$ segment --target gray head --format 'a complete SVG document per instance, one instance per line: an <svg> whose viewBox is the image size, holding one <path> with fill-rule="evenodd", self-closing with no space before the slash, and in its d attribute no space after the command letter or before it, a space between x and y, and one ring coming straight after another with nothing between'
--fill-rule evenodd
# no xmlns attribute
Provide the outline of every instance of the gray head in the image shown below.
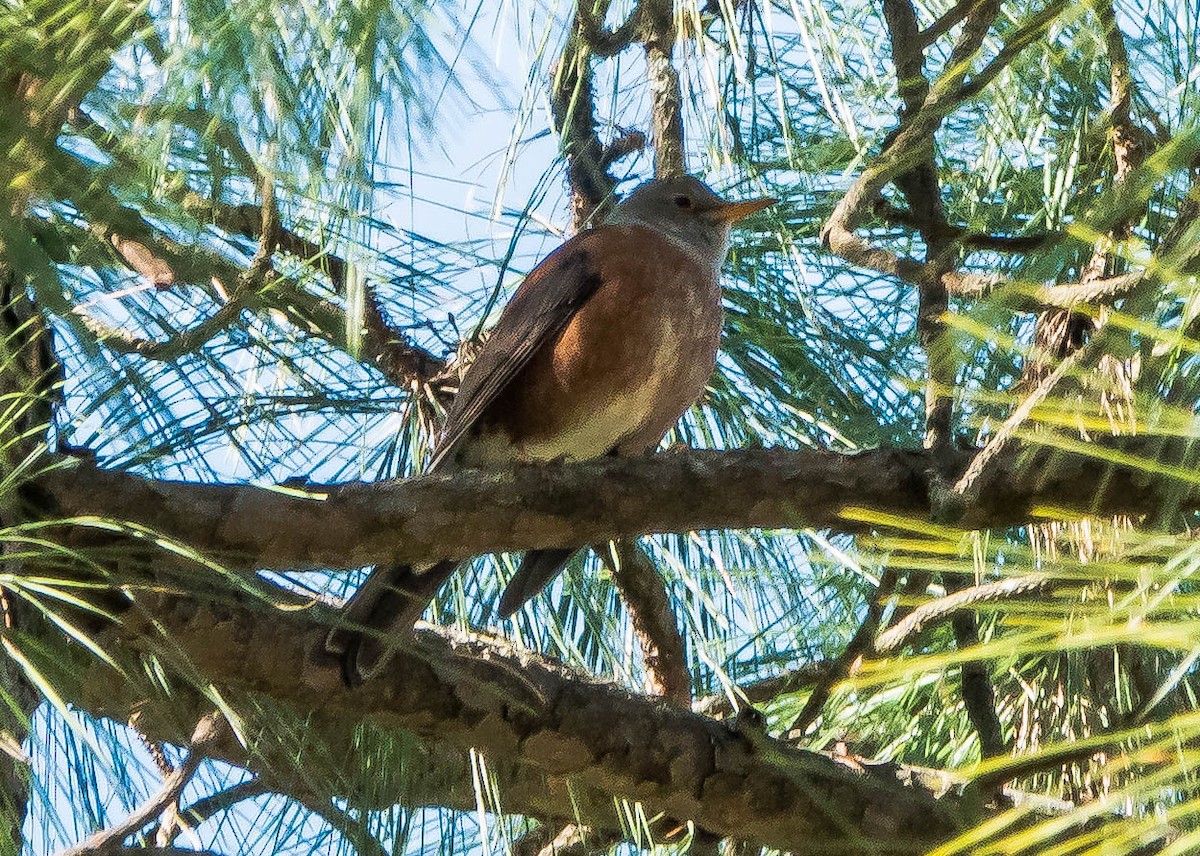
<svg viewBox="0 0 1200 856"><path fill-rule="evenodd" d="M735 221L776 203L774 198L763 198L740 202L730 202L723 199L697 178L686 176L677 178L651 180L642 184L617 205L604 220L604 224L646 227L659 232L708 266L720 269L725 259L731 226Z"/></svg>

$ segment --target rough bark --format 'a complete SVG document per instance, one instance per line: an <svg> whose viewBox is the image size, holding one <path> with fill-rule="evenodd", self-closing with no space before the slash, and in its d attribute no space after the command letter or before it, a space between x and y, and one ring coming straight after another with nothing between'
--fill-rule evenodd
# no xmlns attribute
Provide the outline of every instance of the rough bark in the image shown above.
<svg viewBox="0 0 1200 856"><path fill-rule="evenodd" d="M307 759L306 781L320 781L322 763L352 782L364 763L362 750L352 751L357 723L409 731L440 752L481 750L491 768L541 778L541 787L504 788L505 809L567 820L579 809L583 820L611 829L615 798L636 799L652 811L690 820L719 835L746 838L786 850L803 850L816 840L830 845L830 852L922 852L953 833L968 812L968 803L952 795L939 800L922 788L905 785L891 766L870 772L852 770L820 754L796 751L763 735L746 735L734 727L599 683L497 641L427 630L417 632L411 650L399 651L388 674L351 691L334 680L317 687L305 652L322 639L325 627L310 614L290 608L268 617L254 606L200 604L191 598L148 596L139 600L139 610L100 636L107 649L127 651L147 647L163 627L188 669L212 682L237 706L260 694L293 707L305 717L306 743L323 745L329 754ZM137 706L146 713L137 725L148 733L180 728L186 717L151 722L146 718L171 706L145 705L141 694L101 664L94 662L81 678L80 698L92 711L121 717ZM373 798L383 805L404 797L399 789L412 786L397 768L376 771ZM442 783L436 804L452 804ZM470 775L465 775L461 797L470 798ZM380 787L385 778L396 790Z"/></svg>
<svg viewBox="0 0 1200 856"><path fill-rule="evenodd" d="M812 450L767 449L716 452L691 450L630 459L609 459L494 472L474 471L371 484L311 485L306 490L156 481L79 462L45 472L32 482L29 495L49 513L73 516L93 515L133 522L180 541L237 570L353 568L391 562L417 563L536 548L581 546L623 536L717 528L828 528L857 534L930 516L930 453L886 448L848 455ZM1013 448L999 455L974 483L975 493L958 522L961 527L1000 529L1039 519L1114 513L1163 517L1173 509L1200 508L1200 488L1188 477L1200 452L1185 440L1139 437L1087 444L1056 438L1057 447ZM968 452L954 452L952 462L961 470L971 460Z"/></svg>

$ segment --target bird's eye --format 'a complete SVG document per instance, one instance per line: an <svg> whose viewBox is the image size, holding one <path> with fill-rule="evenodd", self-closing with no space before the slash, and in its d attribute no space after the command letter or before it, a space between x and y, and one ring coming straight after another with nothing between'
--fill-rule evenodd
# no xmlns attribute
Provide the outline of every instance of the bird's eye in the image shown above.
<svg viewBox="0 0 1200 856"><path fill-rule="evenodd" d="M691 208L693 203L691 198L689 196L680 194L682 195L676 195L673 199L674 204L681 209L686 209Z"/></svg>

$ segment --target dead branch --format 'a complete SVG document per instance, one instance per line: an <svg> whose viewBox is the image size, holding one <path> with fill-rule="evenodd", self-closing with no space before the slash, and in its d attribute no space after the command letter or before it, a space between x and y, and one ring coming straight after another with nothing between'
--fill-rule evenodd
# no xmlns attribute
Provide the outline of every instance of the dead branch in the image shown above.
<svg viewBox="0 0 1200 856"><path fill-rule="evenodd" d="M209 714L200 719L191 737L189 753L183 762L165 781L160 791L135 810L122 822L108 829L98 832L76 845L61 852L58 856L93 856L106 853L119 846L124 839L138 831L175 802L206 756L206 749L221 737L225 722L216 714Z"/></svg>

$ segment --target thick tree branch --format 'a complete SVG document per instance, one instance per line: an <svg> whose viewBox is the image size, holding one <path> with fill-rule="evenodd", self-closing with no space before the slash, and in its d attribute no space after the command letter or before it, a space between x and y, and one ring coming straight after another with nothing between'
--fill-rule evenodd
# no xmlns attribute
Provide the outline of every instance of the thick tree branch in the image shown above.
<svg viewBox="0 0 1200 856"><path fill-rule="evenodd" d="M175 651L228 698L252 691L315 715L306 720L317 734L327 722L337 722L348 740L358 722L408 730L424 740L484 752L491 767L518 764L542 771L549 785L543 789L541 812L564 819L580 808L583 820L608 797L606 824L611 824L612 798L638 799L651 810L690 820L719 835L747 838L783 849L804 850L814 841L827 842L835 852L922 852L955 832L966 808L954 800L940 801L890 775L879 777L852 771L820 755L799 752L772 740L759 747L727 726L579 676L497 641L424 630L413 637L420 656L401 650L387 674L352 691L334 682L319 690L310 689L306 651L324 637L325 628L305 612L288 608L266 619L261 607L196 603L195 599L148 596L138 600L139 610L100 636L108 650L164 649L155 639L165 630ZM85 676L83 693L117 715L141 693L127 691L107 667L96 662ZM346 767L360 763L353 753L330 756ZM506 790L506 807L519 811L533 806L514 806Z"/></svg>
<svg viewBox="0 0 1200 856"><path fill-rule="evenodd" d="M887 517L929 519L931 454L887 448L848 456L819 451L770 449L717 452L696 450L634 458L522 467L506 471L468 471L374 484L312 485L305 490L158 481L98 469L86 461L44 472L30 487L48 514L128 520L189 545L237 570L351 568L390 562L419 563L535 548L581 546L624 536L714 528L828 528L848 532L871 532ZM1043 518L1095 514L1162 515L1167 508L1200 508L1200 488L1191 477L1200 451L1190 440L1142 436L1076 446L1071 452L1051 447L1015 448L1000 454L975 482L976 496L957 523L964 528L1005 528ZM970 452L953 452L948 459L960 472L970 462Z"/></svg>

